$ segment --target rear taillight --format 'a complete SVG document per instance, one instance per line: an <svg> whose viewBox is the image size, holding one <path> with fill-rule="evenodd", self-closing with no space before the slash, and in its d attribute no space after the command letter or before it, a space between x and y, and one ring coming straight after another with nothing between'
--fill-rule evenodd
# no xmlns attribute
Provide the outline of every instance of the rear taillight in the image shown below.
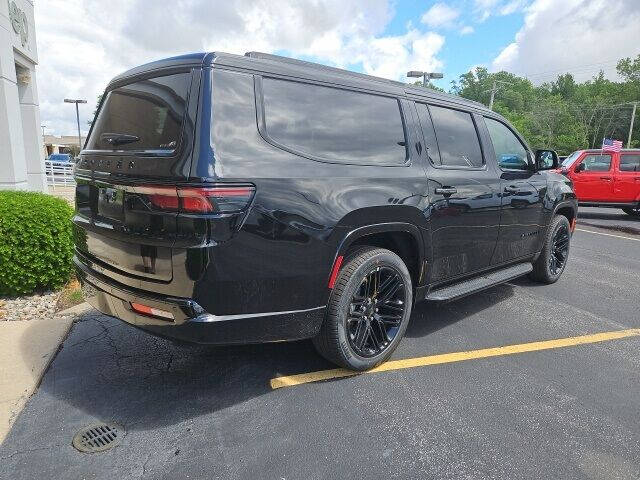
<svg viewBox="0 0 640 480"><path fill-rule="evenodd" d="M255 192L255 187L251 186L226 186L192 187L136 186L134 192L145 196L151 205L157 209L167 211L190 213L233 213L243 211L249 204Z"/></svg>

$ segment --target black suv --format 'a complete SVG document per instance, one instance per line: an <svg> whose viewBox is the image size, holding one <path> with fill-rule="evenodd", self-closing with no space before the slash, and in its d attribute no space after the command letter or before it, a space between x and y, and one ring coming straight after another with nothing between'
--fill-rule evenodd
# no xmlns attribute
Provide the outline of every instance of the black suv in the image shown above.
<svg viewBox="0 0 640 480"><path fill-rule="evenodd" d="M569 179L544 170L557 168L557 154L546 149L531 153L523 139L503 118L482 105L427 89L292 59L254 52L242 56L219 53L191 54L137 67L115 78L107 87L76 169L75 263L89 302L100 311L158 335L186 341L216 344L266 342L311 338L320 353L333 362L351 369L368 369L389 358L406 330L413 304L418 300L448 301L528 273L534 279L548 283L558 280L566 264L578 206Z"/></svg>

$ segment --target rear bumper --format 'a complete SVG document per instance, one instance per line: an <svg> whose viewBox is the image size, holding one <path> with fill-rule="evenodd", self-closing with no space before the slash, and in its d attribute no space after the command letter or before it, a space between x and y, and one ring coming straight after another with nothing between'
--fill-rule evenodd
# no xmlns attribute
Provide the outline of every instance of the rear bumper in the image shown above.
<svg viewBox="0 0 640 480"><path fill-rule="evenodd" d="M102 313L112 316L157 335L188 342L208 344L235 344L272 342L304 339L313 337L318 333L324 317L325 307L279 312L265 312L235 315L214 315L205 311L194 301L190 299L166 296L129 288L91 270L74 256L77 275L81 283L85 297L88 303ZM169 312L173 315L173 320L166 320L137 313L131 307L131 302L139 303Z"/></svg>

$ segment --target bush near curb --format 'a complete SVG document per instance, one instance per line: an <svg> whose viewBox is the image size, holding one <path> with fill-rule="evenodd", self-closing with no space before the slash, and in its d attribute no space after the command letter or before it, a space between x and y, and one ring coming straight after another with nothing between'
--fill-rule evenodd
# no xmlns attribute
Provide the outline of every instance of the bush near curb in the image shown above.
<svg viewBox="0 0 640 480"><path fill-rule="evenodd" d="M16 191L0 191L0 295L9 295L28 294L38 289L56 289L62 287L69 279L72 272L73 240L71 218L74 210L63 200L43 193Z"/></svg>

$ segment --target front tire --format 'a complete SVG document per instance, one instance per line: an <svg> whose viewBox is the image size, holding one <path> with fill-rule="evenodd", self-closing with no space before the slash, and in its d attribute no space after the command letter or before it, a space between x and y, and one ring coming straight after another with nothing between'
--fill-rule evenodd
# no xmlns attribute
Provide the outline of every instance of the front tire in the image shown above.
<svg viewBox="0 0 640 480"><path fill-rule="evenodd" d="M349 255L339 274L330 297L326 316L319 333L313 340L314 345L319 353L331 362L346 368L361 371L370 369L380 364L389 358L405 333L410 317L413 300L411 277L405 264L399 256L386 249L371 247L361 247Z"/></svg>
<svg viewBox="0 0 640 480"><path fill-rule="evenodd" d="M640 206L636 207L626 207L621 209L627 214L631 216L636 218L640 218Z"/></svg>
<svg viewBox="0 0 640 480"><path fill-rule="evenodd" d="M571 234L569 221L565 216L557 215L552 220L547 231L544 245L540 255L533 265L533 270L529 275L531 279L542 283L551 284L556 282L560 277L566 266L568 260Z"/></svg>

